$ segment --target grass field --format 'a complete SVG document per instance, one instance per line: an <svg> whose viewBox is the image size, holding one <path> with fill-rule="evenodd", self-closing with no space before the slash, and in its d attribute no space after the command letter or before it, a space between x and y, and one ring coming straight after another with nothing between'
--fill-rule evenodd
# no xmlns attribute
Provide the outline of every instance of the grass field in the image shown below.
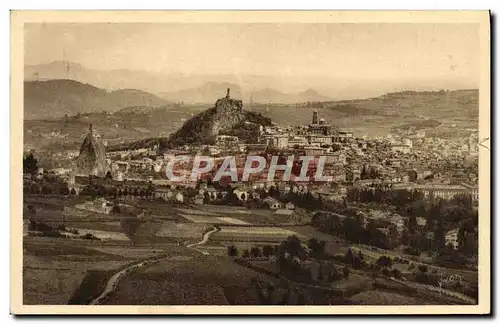
<svg viewBox="0 0 500 324"><path fill-rule="evenodd" d="M216 242L219 241L233 241L256 242L254 243L263 242L273 242L277 243L283 241L289 236L298 234L297 233L284 228L274 227L257 227L235 226L220 226L220 231L211 236L210 241Z"/></svg>
<svg viewBox="0 0 500 324"><path fill-rule="evenodd" d="M118 242L107 242L84 240L76 240L30 237L25 237L23 245L23 303L28 304L67 304L73 295L75 303L82 303L81 295L74 295L81 285L82 281L89 275L93 281L107 273L137 260L156 255L160 253L164 254L167 248L172 256L176 255L181 251L195 256L194 252L184 247L170 246L135 246L127 242L121 246L117 245ZM92 285L84 289L92 289L96 285ZM86 291L84 296L89 296Z"/></svg>
<svg viewBox="0 0 500 324"><path fill-rule="evenodd" d="M379 290L368 290L370 291L365 291L350 297L350 299L354 301L363 305L426 305L430 304L428 300L404 295L392 292L388 292Z"/></svg>
<svg viewBox="0 0 500 324"><path fill-rule="evenodd" d="M255 225L268 225L289 224L295 221L295 219L291 220L289 216L279 215L275 215L275 211L267 209L249 209L242 207L212 205L211 205L200 205L196 207L198 211L194 212L198 215L206 215L224 218L227 217L247 223Z"/></svg>
<svg viewBox="0 0 500 324"><path fill-rule="evenodd" d="M194 259L189 261L182 261L166 260L149 267L142 269L125 278L118 286L116 293L112 295L105 304L132 305L140 304L145 305L176 305L186 304L225 305L231 303L226 298L225 293L227 289L231 291L231 301L240 304L258 304L257 298L250 286L251 278L268 279L263 275L236 264L228 260L218 260L214 261Z"/></svg>

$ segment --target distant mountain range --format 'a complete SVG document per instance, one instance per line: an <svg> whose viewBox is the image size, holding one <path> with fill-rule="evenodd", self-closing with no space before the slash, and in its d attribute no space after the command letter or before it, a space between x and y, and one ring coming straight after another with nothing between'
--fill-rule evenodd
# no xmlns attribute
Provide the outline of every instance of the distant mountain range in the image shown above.
<svg viewBox="0 0 500 324"><path fill-rule="evenodd" d="M44 119L64 116L65 114L72 115L79 113L85 113L105 111L110 112L114 112L126 107L137 106L143 106L154 107L168 105L168 101L155 95L140 90L132 89L127 89L112 91L108 91L88 84L84 84L73 80L66 80L31 81L24 82L24 115L26 119Z"/></svg>
<svg viewBox="0 0 500 324"><path fill-rule="evenodd" d="M311 102L330 101L333 99L319 93L313 89L309 89L305 91L297 93L285 93L269 88L267 88L262 90L253 92L252 95L252 101L256 103L278 103L287 104L298 103Z"/></svg>
<svg viewBox="0 0 500 324"><path fill-rule="evenodd" d="M229 88L231 97L241 100L243 97L242 90L239 85L228 83L208 82L200 86L173 92L160 93L159 95L170 101L177 102L182 102L186 104L205 103L213 104L216 100L225 96L228 88Z"/></svg>
<svg viewBox="0 0 500 324"><path fill-rule="evenodd" d="M111 90L126 89L136 89L151 93L169 100L180 101L187 103L209 103L213 105L214 99L224 95L226 86L230 85L233 98L249 101L252 94L254 102L292 103L309 101L360 99L380 96L385 93L394 92L409 89L418 91L448 89L468 89L478 87L472 81L461 78L419 79L388 79L366 78L362 76L354 76L350 78L345 78L318 76L279 76L242 74L188 74L160 71L141 71L124 69L114 70L100 70L88 68L78 63L67 61L55 61L50 63L24 66L24 81L37 81L63 79L69 79L92 85L99 88Z"/></svg>

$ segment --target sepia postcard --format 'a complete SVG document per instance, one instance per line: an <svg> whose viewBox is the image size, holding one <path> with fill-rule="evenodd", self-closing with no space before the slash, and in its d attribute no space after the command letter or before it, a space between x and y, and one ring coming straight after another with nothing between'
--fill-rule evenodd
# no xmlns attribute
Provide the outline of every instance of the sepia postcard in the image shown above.
<svg viewBox="0 0 500 324"><path fill-rule="evenodd" d="M11 11L11 314L490 314L490 13L486 11Z"/></svg>

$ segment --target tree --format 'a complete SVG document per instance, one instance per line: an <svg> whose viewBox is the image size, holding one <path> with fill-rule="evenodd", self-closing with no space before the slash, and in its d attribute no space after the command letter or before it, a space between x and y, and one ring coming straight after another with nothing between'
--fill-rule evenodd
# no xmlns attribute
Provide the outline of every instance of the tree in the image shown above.
<svg viewBox="0 0 500 324"><path fill-rule="evenodd" d="M410 215L408 219L408 229L410 234L414 234L417 228L417 223L416 216L414 215Z"/></svg>
<svg viewBox="0 0 500 324"><path fill-rule="evenodd" d="M268 258L273 254L274 250L273 246L266 244L268 245L264 245L262 249L262 253L264 257Z"/></svg>
<svg viewBox="0 0 500 324"><path fill-rule="evenodd" d="M39 168L37 159L34 157L33 153L29 153L23 160L23 173L29 174L33 175L37 173Z"/></svg>
<svg viewBox="0 0 500 324"><path fill-rule="evenodd" d="M326 245L325 241L320 241L316 238L312 238L310 239L309 239L307 244L309 249L311 250L311 253L313 257L318 257L324 254L325 249L325 245Z"/></svg>
<svg viewBox="0 0 500 324"><path fill-rule="evenodd" d="M110 171L107 171L106 176L105 174L105 179L108 180L112 180L112 175Z"/></svg>
<svg viewBox="0 0 500 324"><path fill-rule="evenodd" d="M317 279L318 281L322 281L324 279L323 270L323 264L320 263L319 265Z"/></svg>
<svg viewBox="0 0 500 324"><path fill-rule="evenodd" d="M235 257L238 256L238 249L233 245L227 247L227 255L231 257Z"/></svg>
<svg viewBox="0 0 500 324"><path fill-rule="evenodd" d="M52 194L53 192L53 191L52 187L51 187L47 185L43 185L42 188L41 193L44 194Z"/></svg>
<svg viewBox="0 0 500 324"><path fill-rule="evenodd" d="M426 265L421 264L419 265L418 266L418 270L423 273L426 273L428 270L428 266Z"/></svg>
<svg viewBox="0 0 500 324"><path fill-rule="evenodd" d="M120 208L118 204L114 204L111 211L112 213L116 213L119 214L120 212Z"/></svg>
<svg viewBox="0 0 500 324"><path fill-rule="evenodd" d="M356 216L357 217L350 217L346 218L343 223L343 233L342 233L344 238L352 242L359 243L364 233L363 223L360 217Z"/></svg>
<svg viewBox="0 0 500 324"><path fill-rule="evenodd" d="M385 255L384 255L380 257L379 258L376 262L376 265L382 267L390 267L392 264L392 259L389 257Z"/></svg>
<svg viewBox="0 0 500 324"><path fill-rule="evenodd" d="M346 266L344 266L343 271L344 278L348 278L349 277L350 271L348 267Z"/></svg>
<svg viewBox="0 0 500 324"><path fill-rule="evenodd" d="M397 279L401 279L402 277L402 272L398 269L394 268L392 271L392 276Z"/></svg>
<svg viewBox="0 0 500 324"><path fill-rule="evenodd" d="M360 176L362 181L363 180L368 179L369 173L368 174L368 169L366 165L363 166Z"/></svg>
<svg viewBox="0 0 500 324"><path fill-rule="evenodd" d="M70 191L68 186L67 183L65 183L60 187L60 191L59 191L61 195L65 195L66 196L70 194Z"/></svg>
<svg viewBox="0 0 500 324"><path fill-rule="evenodd" d="M356 255L354 255L352 261L352 268L355 269L361 269L362 265L362 260Z"/></svg>
<svg viewBox="0 0 500 324"><path fill-rule="evenodd" d="M41 186L38 184L34 182L30 184L29 188L29 192L32 194L40 194L41 192Z"/></svg>
<svg viewBox="0 0 500 324"><path fill-rule="evenodd" d="M76 196L76 191L73 187L70 191L70 194L74 196L75 194Z"/></svg>
<svg viewBox="0 0 500 324"><path fill-rule="evenodd" d="M249 258L250 256L250 251L247 249L246 248L243 252L243 258Z"/></svg>
<svg viewBox="0 0 500 324"><path fill-rule="evenodd" d="M399 233L396 226L392 224L389 226L388 237L388 247L392 249L393 248L398 246L400 242L399 241Z"/></svg>
<svg viewBox="0 0 500 324"><path fill-rule="evenodd" d="M28 205L27 208L28 212L34 215L36 214L36 208L32 205Z"/></svg>
<svg viewBox="0 0 500 324"><path fill-rule="evenodd" d="M292 235L287 238L282 244L284 245L284 251L290 254L291 257L296 257L303 252L303 248L300 240L296 235Z"/></svg>
<svg viewBox="0 0 500 324"><path fill-rule="evenodd" d="M335 266L334 266L331 271L327 277L327 281L330 282L336 281L342 279L343 275L339 272Z"/></svg>
<svg viewBox="0 0 500 324"><path fill-rule="evenodd" d="M203 196L203 202L204 204L208 204L210 201L210 193L209 195L208 191L204 191Z"/></svg>
<svg viewBox="0 0 500 324"><path fill-rule="evenodd" d="M453 205L444 209L442 214L442 218L445 222L453 224L461 223L460 222L469 218L470 214L469 210L466 207Z"/></svg>
<svg viewBox="0 0 500 324"><path fill-rule="evenodd" d="M435 234L435 240L436 248L439 249L443 248L445 245L446 240L445 239L445 231L444 227L443 222L440 218L437 222L436 228L434 232Z"/></svg>
<svg viewBox="0 0 500 324"><path fill-rule="evenodd" d="M351 249L349 247L346 252L344 260L346 264L352 264L353 260L353 253Z"/></svg>
<svg viewBox="0 0 500 324"><path fill-rule="evenodd" d="M459 251L468 256L473 256L471 255L477 254L477 240L475 227L474 222L471 218L470 220L463 222L459 229L458 236L458 247Z"/></svg>
<svg viewBox="0 0 500 324"><path fill-rule="evenodd" d="M97 192L93 185L87 185L81 190L80 195L86 196L90 196L93 200L94 199L97 197Z"/></svg>
<svg viewBox="0 0 500 324"><path fill-rule="evenodd" d="M257 258L260 257L262 253L261 254L261 249L259 247L255 246L256 247L252 247L250 253L253 258Z"/></svg>

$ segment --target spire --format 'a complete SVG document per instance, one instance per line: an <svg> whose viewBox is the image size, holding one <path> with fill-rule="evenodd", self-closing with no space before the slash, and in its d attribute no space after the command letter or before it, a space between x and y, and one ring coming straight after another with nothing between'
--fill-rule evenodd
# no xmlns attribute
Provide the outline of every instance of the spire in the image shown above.
<svg viewBox="0 0 500 324"><path fill-rule="evenodd" d="M226 98L228 98L229 100L230 96L230 88L227 88L227 91Z"/></svg>
<svg viewBox="0 0 500 324"><path fill-rule="evenodd" d="M93 131L92 124L89 124L89 133L92 133Z"/></svg>

